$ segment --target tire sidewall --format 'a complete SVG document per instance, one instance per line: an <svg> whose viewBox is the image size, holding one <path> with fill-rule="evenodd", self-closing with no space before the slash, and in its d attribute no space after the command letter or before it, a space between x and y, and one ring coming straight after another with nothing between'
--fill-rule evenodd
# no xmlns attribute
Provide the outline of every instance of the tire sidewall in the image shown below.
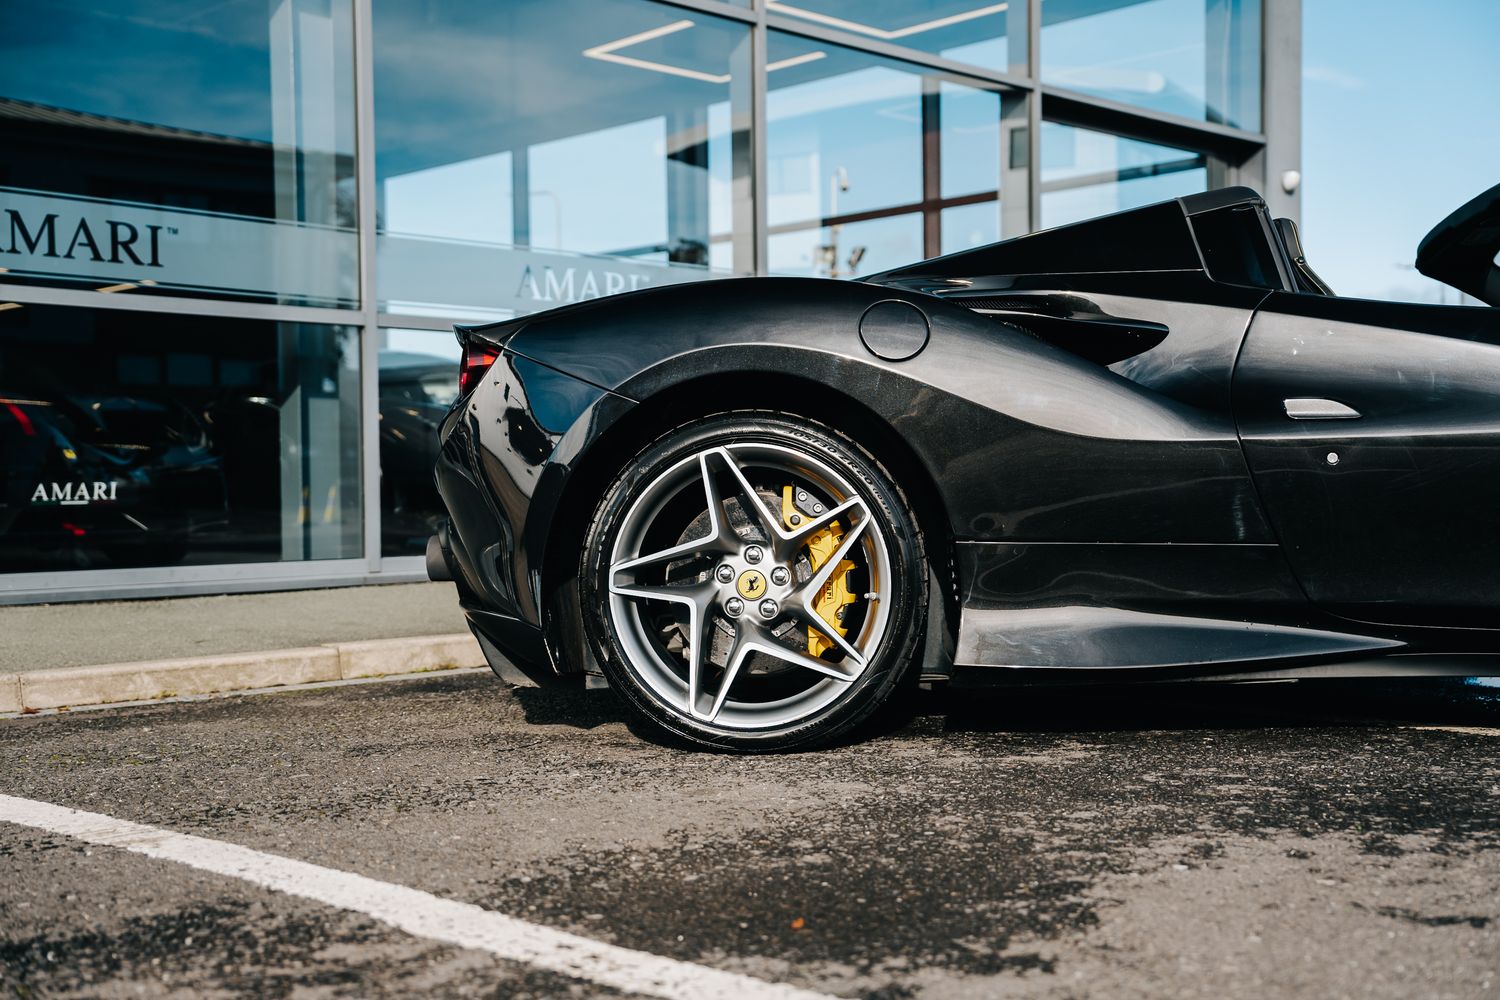
<svg viewBox="0 0 1500 1000"><path fill-rule="evenodd" d="M828 742L858 726L877 710L912 668L925 615L927 574L921 534L904 496L875 458L839 432L810 420L766 411L734 411L699 420L668 431L634 457L608 488L596 510L583 545L579 581L585 636L612 687L652 724L680 738L702 746L746 752L767 752L800 748ZM749 443L777 444L805 452L827 463L869 501L870 512L886 541L891 570L890 610L876 655L851 687L810 719L761 730L730 730L690 720L665 702L634 672L609 616L608 567L620 526L644 487L678 462L711 447Z"/></svg>

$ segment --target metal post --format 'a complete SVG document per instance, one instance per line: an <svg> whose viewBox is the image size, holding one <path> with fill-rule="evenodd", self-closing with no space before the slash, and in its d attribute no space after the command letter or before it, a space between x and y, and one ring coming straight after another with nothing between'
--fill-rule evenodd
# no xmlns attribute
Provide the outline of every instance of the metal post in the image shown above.
<svg viewBox="0 0 1500 1000"><path fill-rule="evenodd" d="M942 198L941 181L941 103L940 80L930 75L925 75L920 79L922 89L920 111L922 140L923 226L923 256L927 259L941 254L941 212L936 203Z"/></svg>
<svg viewBox="0 0 1500 1000"><path fill-rule="evenodd" d="M767 108L768 92L767 71L768 33L764 0L755 0L756 21L751 27L751 124L750 145L752 161L751 207L752 211L753 274L769 274L768 223L768 117Z"/></svg>
<svg viewBox="0 0 1500 1000"><path fill-rule="evenodd" d="M1247 161L1242 172L1245 181L1261 191L1274 217L1287 217L1300 222L1302 54L1302 0L1262 0L1262 120L1266 146Z"/></svg>
<svg viewBox="0 0 1500 1000"><path fill-rule="evenodd" d="M762 199L763 127L756 123L763 118L763 87L758 81L763 74L757 67L764 65L764 45L757 45L758 29L753 24L731 55L730 77L731 201L731 267L736 274L753 274L758 272L760 258L758 235L764 227L757 207Z"/></svg>
<svg viewBox="0 0 1500 1000"><path fill-rule="evenodd" d="M1012 238L1040 229L1040 157L1041 95L1039 85L1041 0L1026 0L1024 17L1012 16L1009 29L1021 33L1022 41L1012 48L1010 73L1027 78L1033 89L1004 91L1001 95L1001 238Z"/></svg>
<svg viewBox="0 0 1500 1000"><path fill-rule="evenodd" d="M376 196L373 84L372 0L353 0L356 137L356 163L357 219L359 245L361 432L364 558L370 573L381 571L381 526L379 436L379 364L377 283Z"/></svg>

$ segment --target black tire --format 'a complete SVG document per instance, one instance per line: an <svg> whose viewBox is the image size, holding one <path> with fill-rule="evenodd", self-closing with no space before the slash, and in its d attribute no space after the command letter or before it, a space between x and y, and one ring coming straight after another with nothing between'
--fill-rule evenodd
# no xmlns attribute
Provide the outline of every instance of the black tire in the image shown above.
<svg viewBox="0 0 1500 1000"><path fill-rule="evenodd" d="M923 538L904 495L875 458L840 432L805 418L772 411L734 411L696 420L667 432L632 458L605 492L593 516L581 553L579 592L585 636L613 688L651 726L701 747L742 752L772 752L812 748L845 738L870 719L913 672L926 615L928 577ZM767 445L791 450L821 462L854 488L868 512L885 560L883 627L871 649L863 649L862 672L829 702L803 718L783 720L760 727L729 727L693 717L683 704L673 704L645 681L627 653L610 605L610 563L626 515L657 479L692 456L717 447L754 448Z"/></svg>

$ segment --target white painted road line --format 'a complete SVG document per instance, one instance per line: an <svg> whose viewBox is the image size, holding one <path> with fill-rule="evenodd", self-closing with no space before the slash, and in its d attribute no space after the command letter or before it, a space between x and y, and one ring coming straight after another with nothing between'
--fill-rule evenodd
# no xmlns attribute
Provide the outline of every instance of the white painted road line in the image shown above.
<svg viewBox="0 0 1500 1000"><path fill-rule="evenodd" d="M825 995L603 943L418 890L231 844L23 798L0 795L0 820L186 865L369 916L412 934L463 947L483 950L503 958L632 993L683 1000L746 998L750 1000L830 1000Z"/></svg>

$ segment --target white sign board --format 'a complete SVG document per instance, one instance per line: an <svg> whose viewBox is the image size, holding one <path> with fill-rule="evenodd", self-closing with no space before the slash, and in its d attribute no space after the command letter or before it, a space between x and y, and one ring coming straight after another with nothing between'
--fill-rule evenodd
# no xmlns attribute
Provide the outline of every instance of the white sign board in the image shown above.
<svg viewBox="0 0 1500 1000"><path fill-rule="evenodd" d="M224 214L63 195L0 187L0 265L18 274L119 283L144 283L177 289L246 296L313 305L355 305L357 240L352 230Z"/></svg>
<svg viewBox="0 0 1500 1000"><path fill-rule="evenodd" d="M357 238L354 230L0 187L0 265L15 275L151 285L171 289L268 299L283 303L357 307ZM582 255L488 243L383 233L377 236L378 285L381 311L478 318L515 315L646 287L722 276L703 267L599 255Z"/></svg>

